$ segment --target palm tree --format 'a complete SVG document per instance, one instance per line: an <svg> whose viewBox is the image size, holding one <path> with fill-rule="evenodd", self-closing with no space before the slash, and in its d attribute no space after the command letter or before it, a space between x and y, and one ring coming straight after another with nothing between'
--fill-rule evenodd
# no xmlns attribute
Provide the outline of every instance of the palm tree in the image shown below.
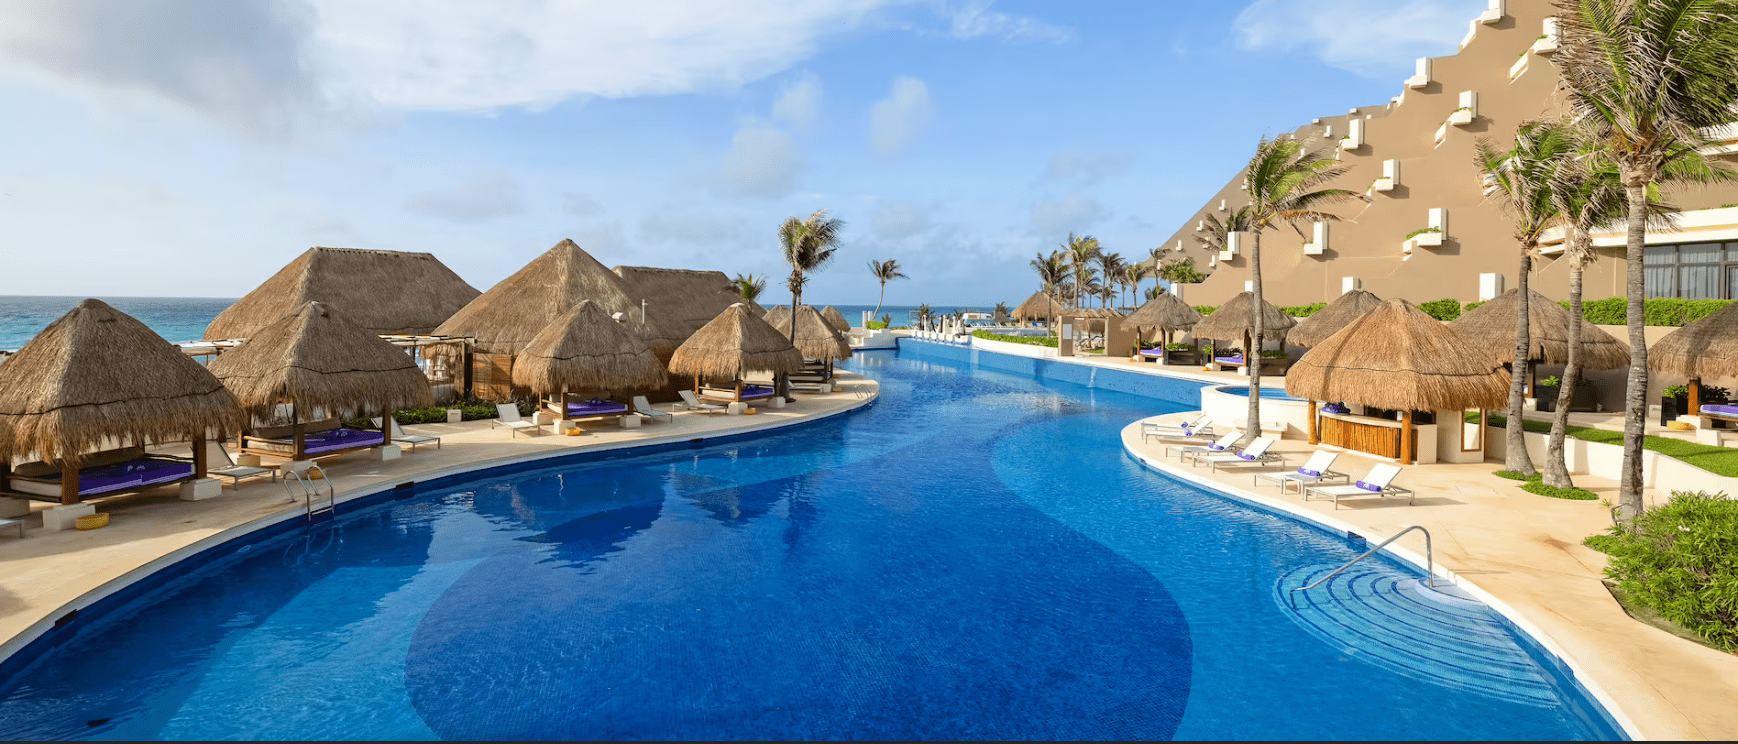
<svg viewBox="0 0 1738 744"><path fill-rule="evenodd" d="M886 282L910 277L902 273L896 259L891 258L885 261L870 260L869 265L873 275L880 281L880 297L877 305L871 317L878 317L884 300Z"/></svg>
<svg viewBox="0 0 1738 744"><path fill-rule="evenodd" d="M828 218L826 209L813 212L805 221L793 216L788 218L779 226L778 235L785 260L791 265L792 271L786 283L792 294L792 313L801 305L802 290L809 274L818 271L831 262L838 248L840 235L845 223L841 220ZM793 322L791 331L794 335L796 326Z"/></svg>
<svg viewBox="0 0 1738 744"><path fill-rule="evenodd" d="M1070 303L1075 307L1081 307L1081 295L1090 293L1092 288L1088 286L1087 273L1091 268L1091 263L1097 258L1101 251L1098 240L1090 236L1076 236L1070 232L1067 242L1062 245L1063 253L1069 261L1073 276L1073 293Z"/></svg>
<svg viewBox="0 0 1738 744"><path fill-rule="evenodd" d="M765 289L767 281L766 277L758 277L751 273L747 275L738 274L733 280L743 301L754 302Z"/></svg>
<svg viewBox="0 0 1738 744"><path fill-rule="evenodd" d="M1041 292L1052 300L1059 296L1069 276L1069 269L1065 255L1060 251L1053 251L1047 256L1039 252L1029 265L1040 276ZM1055 322L1046 322L1047 329L1055 329Z"/></svg>
<svg viewBox="0 0 1738 744"><path fill-rule="evenodd" d="M1010 313L1011 309L1006 302L997 301L992 314L992 322L996 325L1004 325Z"/></svg>
<svg viewBox="0 0 1738 744"><path fill-rule="evenodd" d="M1193 237L1197 244L1214 252L1224 251L1229 242L1229 233L1234 232L1243 232L1249 229L1250 206L1246 205L1227 214L1226 219L1222 222L1215 214L1207 214L1202 218L1203 228Z"/></svg>
<svg viewBox="0 0 1738 744"><path fill-rule="evenodd" d="M1150 275L1150 270L1142 263L1132 263L1124 266L1123 275L1124 285L1131 289L1131 296L1137 305L1138 303L1139 281Z"/></svg>
<svg viewBox="0 0 1738 744"><path fill-rule="evenodd" d="M1192 257L1184 257L1162 263L1154 273L1156 277L1174 285L1180 283L1188 284L1203 282L1207 277L1196 268Z"/></svg>
<svg viewBox="0 0 1738 744"><path fill-rule="evenodd" d="M1096 258L1103 283L1100 289L1101 300L1107 308L1110 304L1110 297L1116 294L1124 277L1124 269L1126 262L1118 253L1101 251Z"/></svg>
<svg viewBox="0 0 1738 744"><path fill-rule="evenodd" d="M921 327L927 330L928 326L928 321L932 314L931 306L926 303L918 305L917 313Z"/></svg>
<svg viewBox="0 0 1738 744"><path fill-rule="evenodd" d="M1251 234L1249 261L1253 299L1251 345L1245 352L1250 377L1247 422L1259 422L1261 352L1264 342L1263 284L1260 249L1262 233L1283 221L1302 235L1299 223L1338 220L1336 215L1320 211L1319 207L1356 196L1349 190L1317 188L1345 174L1348 169L1308 148L1298 140L1263 137L1246 168L1249 205L1227 220L1233 227L1241 226ZM1259 427L1252 424L1246 430L1239 443L1247 444L1259 436Z"/></svg>
<svg viewBox="0 0 1738 744"><path fill-rule="evenodd" d="M1486 199L1494 199L1514 220L1513 237L1520 249L1517 285L1517 314L1510 391L1507 413L1505 466L1507 470L1530 476L1537 472L1526 449L1523 417L1526 383L1530 362L1529 281L1532 255L1536 252L1543 232L1557 222L1558 214L1553 198L1552 177L1561 160L1572 152L1574 144L1567 130L1547 123L1530 122L1522 125L1516 133L1514 146L1504 152L1482 137L1476 144L1475 162L1484 178Z"/></svg>
<svg viewBox="0 0 1738 744"><path fill-rule="evenodd" d="M1627 524L1642 513L1642 456L1648 377L1644 308L1645 284L1643 265L1647 215L1647 190L1668 163L1695 155L1701 129L1730 123L1738 89L1738 10L1730 0L1562 0L1558 16L1559 50L1554 59L1564 79L1568 100L1578 125L1588 128L1601 144L1603 155L1615 163L1626 194L1627 220L1626 271L1627 321L1631 355L1625 400L1624 455L1621 472L1618 512Z"/></svg>

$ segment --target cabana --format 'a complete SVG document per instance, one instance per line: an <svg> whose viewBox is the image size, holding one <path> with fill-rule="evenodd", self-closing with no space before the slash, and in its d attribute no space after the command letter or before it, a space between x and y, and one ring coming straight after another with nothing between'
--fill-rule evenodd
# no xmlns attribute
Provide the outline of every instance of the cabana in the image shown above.
<svg viewBox="0 0 1738 744"><path fill-rule="evenodd" d="M644 303L654 315L660 316L681 335L674 340L676 346L731 305L742 301L756 317L763 317L767 311L756 303L744 301L736 284L722 272L634 266L616 266L611 271L619 276L631 300Z"/></svg>
<svg viewBox="0 0 1738 744"><path fill-rule="evenodd" d="M590 301L583 301L544 328L520 351L513 372L513 384L545 397L542 406L556 419L558 432L565 428L564 421L632 416L628 404L604 399L605 395L648 391L663 388L668 380L664 367L645 340ZM595 397L582 403L568 400L571 393L589 394Z"/></svg>
<svg viewBox="0 0 1738 744"><path fill-rule="evenodd" d="M1173 293L1164 292L1147 302L1123 320L1120 326L1126 330L1134 330L1137 334L1137 347L1141 357L1167 360L1166 349L1174 333L1190 329L1201 321L1202 317L1195 309ZM1145 345L1139 336L1149 332L1158 333L1161 348L1149 350L1139 348Z"/></svg>
<svg viewBox="0 0 1738 744"><path fill-rule="evenodd" d="M1399 460L1403 464L1436 461L1441 450L1451 462L1478 462L1484 459L1483 411L1504 405L1510 377L1501 364L1476 351L1470 353L1464 336L1403 300L1391 299L1364 314L1315 346L1294 364L1286 378L1286 392L1309 400L1309 443L1326 444ZM1401 413L1398 420L1343 411L1317 412L1318 400ZM1466 447L1465 409L1482 411L1476 431L1479 447ZM1423 442L1415 435L1415 411L1432 413L1434 427ZM1434 415L1444 411L1446 419Z"/></svg>
<svg viewBox="0 0 1738 744"><path fill-rule="evenodd" d="M1703 405L1700 399L1701 381L1738 376L1738 303L1734 303L1669 333L1648 348L1648 365L1650 370L1683 376L1688 379L1689 415L1702 416L1702 425L1698 430L1698 438L1705 443L1718 444L1718 434L1711 431L1712 420L1738 421L1738 405Z"/></svg>
<svg viewBox="0 0 1738 744"><path fill-rule="evenodd" d="M1012 318L1026 325L1035 320L1043 320L1048 324L1065 312L1065 306L1060 302L1042 292L1037 292L1028 298L1014 309L1010 314Z"/></svg>
<svg viewBox="0 0 1738 744"><path fill-rule="evenodd" d="M232 394L206 369L137 320L100 301L88 298L50 325L0 365L0 489L9 496L79 505L84 498L113 495L206 478L207 439L219 439L240 428L241 410ZM190 441L189 458L145 454L144 446ZM93 513L93 507L82 506L45 516L45 525L61 528L60 518ZM9 516L19 516L23 502L11 502ZM14 466L18 459L37 461Z"/></svg>
<svg viewBox="0 0 1738 744"><path fill-rule="evenodd" d="M1513 365L1515 349L1518 291L1516 287L1447 323L1466 339L1470 347L1488 355L1494 361ZM1567 309L1537 292L1529 290L1529 356L1526 370L1517 371L1527 379L1528 398L1536 397L1536 367L1541 364L1560 365L1567 363L1569 323L1572 317ZM1629 347L1585 319L1574 319L1582 324L1580 361L1583 369L1594 370L1616 369L1629 365Z"/></svg>
<svg viewBox="0 0 1738 744"><path fill-rule="evenodd" d="M323 302L355 324L377 335L427 335L480 294L430 253L316 247L309 249L220 314L206 327L205 340L249 339L267 326L300 310L309 301Z"/></svg>
<svg viewBox="0 0 1738 744"><path fill-rule="evenodd" d="M238 442L242 453L298 461L389 445L391 426L384 424L398 408L432 405L429 382L407 353L349 321L321 302L309 302L298 311L261 330L251 340L211 361L208 369L233 392L252 421ZM383 419L381 430L342 427L340 417L361 418L378 415Z"/></svg>
<svg viewBox="0 0 1738 744"><path fill-rule="evenodd" d="M820 311L821 317L834 328L843 333L849 333L851 329L848 319L835 306L829 305L824 308Z"/></svg>
<svg viewBox="0 0 1738 744"><path fill-rule="evenodd" d="M791 307L784 305L778 305L770 309L760 316L763 321L775 327L782 325L788 328L791 316Z"/></svg>
<svg viewBox="0 0 1738 744"><path fill-rule="evenodd" d="M743 377L749 371L766 371L775 375L797 373L804 369L803 356L788 339L762 320L754 317L743 303L731 306L688 339L674 354L669 366L671 374L695 377L695 395L703 399L743 402L771 398L776 392L769 386L744 386ZM704 387L705 380L730 380L731 389Z"/></svg>
<svg viewBox="0 0 1738 744"><path fill-rule="evenodd" d="M1297 321L1295 326L1286 336L1286 342L1295 346L1313 347L1381 304L1381 299L1372 293L1362 290L1351 290L1343 294L1310 316Z"/></svg>
<svg viewBox="0 0 1738 744"><path fill-rule="evenodd" d="M799 382L821 383L832 378L833 362L851 358L852 352L848 339L831 324L824 319L821 312L808 305L800 306L795 315L795 332L793 336L791 320L786 319L781 323L768 324L780 335L789 339L805 359L805 363L816 376Z"/></svg>
<svg viewBox="0 0 1738 744"><path fill-rule="evenodd" d="M1253 330L1252 315L1254 297L1252 292L1243 292L1234 297L1193 327L1191 334L1198 339L1204 338L1219 341L1242 341L1242 349L1234 356L1220 356L1216 343L1213 364L1222 367L1229 366L1241 370L1248 366L1249 353L1259 354L1262 350L1251 350ZM1262 305L1264 336L1282 340L1281 349L1286 335L1296 324L1295 320L1264 299ZM1284 360L1273 360L1273 367L1279 368L1285 365ZM1263 362L1264 374L1269 363Z"/></svg>

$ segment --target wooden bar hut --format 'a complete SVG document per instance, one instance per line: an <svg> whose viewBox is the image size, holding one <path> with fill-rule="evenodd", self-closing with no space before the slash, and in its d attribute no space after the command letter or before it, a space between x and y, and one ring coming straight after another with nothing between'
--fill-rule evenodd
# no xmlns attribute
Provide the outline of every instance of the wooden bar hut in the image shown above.
<svg viewBox="0 0 1738 744"><path fill-rule="evenodd" d="M1219 341L1242 341L1242 351L1237 358L1221 357L1215 343L1214 364L1232 366L1247 366L1254 355L1259 356L1261 350L1251 350L1253 328L1252 315L1254 297L1252 292L1244 292L1237 295L1195 325L1191 332L1195 338ZM1282 340L1296 324L1296 320L1282 312L1268 301L1262 300L1264 336ZM1285 360L1274 360L1273 367L1283 366ZM1271 367L1264 361L1262 370L1265 374Z"/></svg>
<svg viewBox="0 0 1738 744"><path fill-rule="evenodd" d="M430 253L321 247L310 248L220 314L206 327L205 340L249 339L265 327L299 311L309 301L323 302L357 325L378 335L430 333L480 294Z"/></svg>
<svg viewBox="0 0 1738 744"><path fill-rule="evenodd" d="M1512 364L1515 358L1518 289L1514 288L1447 323L1469 341L1470 345L1500 363ZM1535 291L1529 290L1529 357L1526 370L1517 371L1527 380L1528 398L1535 397L1536 367L1541 364L1560 365L1567 363L1569 323L1572 317L1566 308ZM1573 319L1582 324L1580 361L1584 369L1599 370L1617 369L1629 365L1629 346L1584 319Z"/></svg>
<svg viewBox="0 0 1738 744"><path fill-rule="evenodd" d="M776 375L797 373L804 369L803 356L790 341L761 319L754 317L745 304L739 303L731 306L692 336L677 349L669 365L671 374L695 377L695 394L702 398L735 402L769 398L776 393L770 388L756 386L746 389L742 378L750 371L765 371ZM729 380L733 390L704 387L705 380Z"/></svg>
<svg viewBox="0 0 1738 744"><path fill-rule="evenodd" d="M627 403L605 400L606 396L661 390L669 381L663 364L653 352L649 343L628 327L606 314L600 306L584 300L541 330L519 353L513 372L513 383L544 398L542 406L558 421L630 415ZM569 401L570 394L591 395L592 400L576 403Z"/></svg>
<svg viewBox="0 0 1738 744"><path fill-rule="evenodd" d="M296 313L260 330L250 340L213 360L208 367L235 395L251 419L239 442L242 453L299 461L390 444L391 416L399 408L432 405L428 380L409 355L320 302L308 302ZM381 416L381 430L366 430L343 427L341 419Z"/></svg>
<svg viewBox="0 0 1738 744"><path fill-rule="evenodd" d="M88 298L37 335L0 366L0 491L73 505L90 496L109 495L206 477L206 438L220 439L241 427L242 414L235 398L209 371L137 320L98 300ZM173 442L192 442L191 456L186 463L145 455L142 447ZM38 462L13 466L19 458Z"/></svg>
<svg viewBox="0 0 1738 744"><path fill-rule="evenodd" d="M1648 348L1647 362L1650 370L1683 376L1688 379L1689 415L1704 415L1703 404L1699 396L1702 381L1738 376L1738 303L1734 303L1669 333ZM1738 419L1738 410L1725 405L1725 410L1713 410L1714 417L1729 420Z"/></svg>
<svg viewBox="0 0 1738 744"><path fill-rule="evenodd" d="M1460 418L1464 410L1498 408L1506 401L1509 376L1503 366L1469 344L1464 336L1403 300L1391 299L1362 315L1331 336L1319 342L1294 364L1286 378L1286 392L1309 400L1309 443L1326 444L1393 458L1407 465L1420 456L1415 430L1415 412L1451 412L1456 421L1447 422L1464 432ZM1399 421L1350 413L1323 413L1318 426L1317 402L1324 401L1402 412ZM1477 460L1482 460L1482 430ZM1425 461L1435 461L1434 452Z"/></svg>
<svg viewBox="0 0 1738 744"><path fill-rule="evenodd" d="M1308 347L1314 346L1336 333L1350 323L1381 304L1381 299L1372 293L1362 290L1352 290L1343 294L1310 316L1297 321L1296 325L1286 336L1286 342L1292 345Z"/></svg>
<svg viewBox="0 0 1738 744"><path fill-rule="evenodd" d="M1141 356L1168 360L1169 356L1164 347L1170 343L1174 333L1188 330L1200 322L1203 318L1194 308L1173 293L1163 292L1146 303L1121 321L1122 328L1137 332L1137 350ZM1156 334L1161 341L1160 350L1141 349L1145 344L1142 337L1148 333Z"/></svg>

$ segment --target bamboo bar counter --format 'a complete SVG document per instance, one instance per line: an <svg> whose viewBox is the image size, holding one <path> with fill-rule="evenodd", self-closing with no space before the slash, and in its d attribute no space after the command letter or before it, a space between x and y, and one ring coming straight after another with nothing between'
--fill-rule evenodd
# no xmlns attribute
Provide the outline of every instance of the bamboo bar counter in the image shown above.
<svg viewBox="0 0 1738 744"><path fill-rule="evenodd" d="M1410 426L1411 436L1403 437L1405 426L1402 421L1350 414L1321 413L1319 421L1319 437L1322 444L1408 462L1429 464L1437 461L1437 432L1435 425ZM1409 440L1410 452L1402 458L1402 438Z"/></svg>

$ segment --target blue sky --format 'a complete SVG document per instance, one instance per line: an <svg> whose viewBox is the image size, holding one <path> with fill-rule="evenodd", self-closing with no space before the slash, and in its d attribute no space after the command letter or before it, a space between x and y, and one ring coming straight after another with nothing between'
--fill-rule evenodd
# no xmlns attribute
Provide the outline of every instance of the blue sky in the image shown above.
<svg viewBox="0 0 1738 744"><path fill-rule="evenodd" d="M239 296L310 245L430 251L482 290L567 236L604 262L774 274L768 304L786 299L774 228L785 217L824 208L848 223L838 261L813 279L805 297L836 303L874 303L877 287L864 264L896 257L912 278L888 285L887 302L981 305L1022 299L1036 288L1026 261L1079 231L1127 257L1145 257L1233 174L1261 134L1391 98L1417 56L1450 54L1484 0L1263 0L1240 2L884 2L880 0L668 0L661 2L390 0L134 0L121 4L11 0L0 38L0 118L0 294Z"/></svg>

